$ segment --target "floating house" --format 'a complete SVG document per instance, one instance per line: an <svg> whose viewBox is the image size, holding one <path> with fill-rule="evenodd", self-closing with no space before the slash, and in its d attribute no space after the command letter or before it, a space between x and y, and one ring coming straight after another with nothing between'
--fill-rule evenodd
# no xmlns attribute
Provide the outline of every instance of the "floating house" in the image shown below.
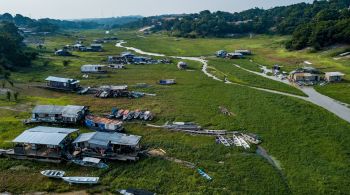
<svg viewBox="0 0 350 195"><path fill-rule="evenodd" d="M216 57L218 57L225 58L227 55L227 51L224 50L220 50L215 53Z"/></svg>
<svg viewBox="0 0 350 195"><path fill-rule="evenodd" d="M84 73L106 73L107 71L106 67L107 68L105 65L92 65L88 64L90 65L85 65L81 66L81 72Z"/></svg>
<svg viewBox="0 0 350 195"><path fill-rule="evenodd" d="M90 115L89 115L85 117L85 125L90 128L97 131L121 131L123 130L122 123L124 122L117 120L109 119L107 118Z"/></svg>
<svg viewBox="0 0 350 195"><path fill-rule="evenodd" d="M33 109L32 114L32 118L27 122L32 123L38 122L57 123L76 124L82 121L87 113L88 113L88 107L82 106L69 105L65 106L47 105L38 105Z"/></svg>
<svg viewBox="0 0 350 195"><path fill-rule="evenodd" d="M138 153L140 148L140 144L141 136L122 134L123 133L93 132L91 133L84 133L80 135L75 139L73 143L75 147L75 152L72 154L75 156L86 156L98 158L102 159L117 160L121 160L125 161L129 160L134 161L138 160Z"/></svg>
<svg viewBox="0 0 350 195"><path fill-rule="evenodd" d="M59 128L39 126L34 128L26 130L12 141L15 145L12 154L8 153L9 156L14 158L21 159L27 159L43 161L54 162L60 163L65 157L68 152L69 154L69 146L72 140L72 135L78 131L78 129Z"/></svg>
<svg viewBox="0 0 350 195"><path fill-rule="evenodd" d="M187 63L183 62L184 61L180 61L179 63L178 61L177 68L181 70L186 69L187 69L188 66Z"/></svg>
<svg viewBox="0 0 350 195"><path fill-rule="evenodd" d="M62 90L71 91L75 91L79 89L80 89L79 81L74 79L68 78L64 78L58 77L50 76L45 79L47 82L47 87L50 88Z"/></svg>
<svg viewBox="0 0 350 195"><path fill-rule="evenodd" d="M324 73L323 73L317 69L316 69L312 67L302 67L304 68L300 68L291 72L289 76L289 79L295 82L318 82L324 77Z"/></svg>
<svg viewBox="0 0 350 195"><path fill-rule="evenodd" d="M251 50L239 49L240 50L235 50L235 53L241 53L243 55L252 55L252 54Z"/></svg>
<svg viewBox="0 0 350 195"><path fill-rule="evenodd" d="M137 64L147 64L150 60L151 62L151 58L140 56L136 56L132 58L132 63Z"/></svg>
<svg viewBox="0 0 350 195"><path fill-rule="evenodd" d="M338 72L326 72L325 75L325 80L329 82L338 82L342 81L342 80L345 75L344 73Z"/></svg>
<svg viewBox="0 0 350 195"><path fill-rule="evenodd" d="M175 79L167 79L163 80L160 80L159 83L161 85L169 85L176 84L176 83Z"/></svg>
<svg viewBox="0 0 350 195"><path fill-rule="evenodd" d="M121 57L126 58L127 60L131 60L136 56L130 52L123 52L122 54L121 52Z"/></svg>
<svg viewBox="0 0 350 195"><path fill-rule="evenodd" d="M241 53L236 52L234 53L227 53L227 58L234 59L244 58L243 57L245 56Z"/></svg>

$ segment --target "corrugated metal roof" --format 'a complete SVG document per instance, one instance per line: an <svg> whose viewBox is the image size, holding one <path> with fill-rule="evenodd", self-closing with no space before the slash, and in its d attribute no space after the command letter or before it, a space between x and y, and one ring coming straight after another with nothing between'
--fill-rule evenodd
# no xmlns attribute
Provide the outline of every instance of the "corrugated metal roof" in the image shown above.
<svg viewBox="0 0 350 195"><path fill-rule="evenodd" d="M71 82L80 82L74 79L69 78L65 78L50 76L48 77L44 80L49 81L62 82L66 83Z"/></svg>
<svg viewBox="0 0 350 195"><path fill-rule="evenodd" d="M339 72L326 72L326 74L325 72L326 76L343 76L346 74Z"/></svg>
<svg viewBox="0 0 350 195"><path fill-rule="evenodd" d="M74 132L78 131L78 129L59 128L51 127L38 126L38 127L33 128L25 131L13 140L12 142L19 143L37 144L48 145L52 145L56 146L60 144L68 135Z"/></svg>
<svg viewBox="0 0 350 195"><path fill-rule="evenodd" d="M68 105L66 106L47 105L38 105L33 109L32 113L41 114L62 114L62 116L67 117L76 117L78 113L85 109L85 106Z"/></svg>
<svg viewBox="0 0 350 195"><path fill-rule="evenodd" d="M141 138L141 136L134 135L130 135L119 133L96 132L95 132L91 133L85 133L80 135L73 143L87 142L91 144L101 145L102 146L107 146L110 141L112 144L125 145L133 146L138 144Z"/></svg>

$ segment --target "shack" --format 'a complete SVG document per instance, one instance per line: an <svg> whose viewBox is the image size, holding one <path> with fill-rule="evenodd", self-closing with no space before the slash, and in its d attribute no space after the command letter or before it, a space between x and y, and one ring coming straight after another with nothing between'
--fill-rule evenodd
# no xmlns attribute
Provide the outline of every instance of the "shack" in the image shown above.
<svg viewBox="0 0 350 195"><path fill-rule="evenodd" d="M240 50L235 50L235 53L241 53L243 55L252 55L252 51L250 50L242 49L238 49Z"/></svg>
<svg viewBox="0 0 350 195"><path fill-rule="evenodd" d="M38 105L33 109L32 114L32 118L27 121L30 123L40 122L53 123L61 123L72 124L76 124L82 121L87 113L88 113L88 107L84 106L69 105L65 106L47 105Z"/></svg>
<svg viewBox="0 0 350 195"><path fill-rule="evenodd" d="M65 78L50 76L45 79L47 82L47 87L49 88L62 90L71 91L75 91L80 89L79 80L77 80L69 78Z"/></svg>
<svg viewBox="0 0 350 195"><path fill-rule="evenodd" d="M318 82L324 77L324 73L323 73L317 69L312 67L304 67L295 70L290 73L289 78L291 81L296 82Z"/></svg>
<svg viewBox="0 0 350 195"><path fill-rule="evenodd" d="M87 64L89 65L85 65L81 66L81 72L84 73L106 73L107 71L106 66L104 65L93 65Z"/></svg>
<svg viewBox="0 0 350 195"><path fill-rule="evenodd" d="M66 156L69 152L70 144L72 140L73 133L78 132L78 129L59 128L40 126L34 128L26 130L12 141L15 145L14 148L13 153L10 157L21 159L26 159L43 161L54 162L61 162Z"/></svg>
<svg viewBox="0 0 350 195"><path fill-rule="evenodd" d="M122 125L123 123L122 121L110 119L102 117L90 115L89 115L85 117L85 125L90 128L97 131L122 131L123 129Z"/></svg>
<svg viewBox="0 0 350 195"><path fill-rule="evenodd" d="M75 152L72 154L75 156L85 156L98 158L102 159L117 160L121 160L125 161L129 160L134 161L138 160L138 155L140 148L140 144L141 136L133 135L129 135L120 133L96 132L90 133L84 133L75 139L73 143L75 147Z"/></svg>
<svg viewBox="0 0 350 195"><path fill-rule="evenodd" d="M338 72L326 72L325 75L325 80L329 82L338 82L342 81L342 80L345 75L344 73Z"/></svg>
<svg viewBox="0 0 350 195"><path fill-rule="evenodd" d="M180 61L179 63L178 61L177 68L181 70L186 69L187 69L188 66L187 63L183 62L184 61Z"/></svg>
<svg viewBox="0 0 350 195"><path fill-rule="evenodd" d="M171 85L176 84L176 83L175 79L163 79L165 80L160 80L159 83L161 85Z"/></svg>

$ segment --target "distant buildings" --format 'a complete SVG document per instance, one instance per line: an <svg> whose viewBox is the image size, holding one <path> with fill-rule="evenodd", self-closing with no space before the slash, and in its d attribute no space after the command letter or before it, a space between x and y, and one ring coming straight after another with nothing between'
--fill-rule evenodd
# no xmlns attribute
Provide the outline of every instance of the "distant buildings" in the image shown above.
<svg viewBox="0 0 350 195"><path fill-rule="evenodd" d="M55 51L55 55L62 56L71 56L72 54L66 50L62 49Z"/></svg>
<svg viewBox="0 0 350 195"><path fill-rule="evenodd" d="M244 56L248 55L252 55L252 52L249 50L235 50L235 52L230 52L230 53L224 50L220 50L215 53L215 55L216 57L223 58L237 59L244 58Z"/></svg>

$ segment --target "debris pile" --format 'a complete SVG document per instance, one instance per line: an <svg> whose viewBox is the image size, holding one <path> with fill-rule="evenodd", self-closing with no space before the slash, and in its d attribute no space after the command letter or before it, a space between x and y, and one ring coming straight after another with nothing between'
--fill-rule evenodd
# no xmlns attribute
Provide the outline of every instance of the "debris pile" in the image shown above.
<svg viewBox="0 0 350 195"><path fill-rule="evenodd" d="M129 91L128 90L128 86L126 85L122 85L120 86L101 86L97 91L95 94L96 97L103 98L113 98L122 97L135 98L139 98L144 96L145 94L141 92Z"/></svg>
<svg viewBox="0 0 350 195"><path fill-rule="evenodd" d="M216 136L216 142L224 145L228 147L233 146L239 147L243 147L244 149L248 149L250 148L250 144L254 144L256 145L261 143L261 140L258 139L257 136L253 135L250 135L242 133L234 133L231 135L220 135Z"/></svg>
<svg viewBox="0 0 350 195"><path fill-rule="evenodd" d="M222 114L230 116L234 116L235 114L229 111L226 107L220 106L219 105L219 109Z"/></svg>

